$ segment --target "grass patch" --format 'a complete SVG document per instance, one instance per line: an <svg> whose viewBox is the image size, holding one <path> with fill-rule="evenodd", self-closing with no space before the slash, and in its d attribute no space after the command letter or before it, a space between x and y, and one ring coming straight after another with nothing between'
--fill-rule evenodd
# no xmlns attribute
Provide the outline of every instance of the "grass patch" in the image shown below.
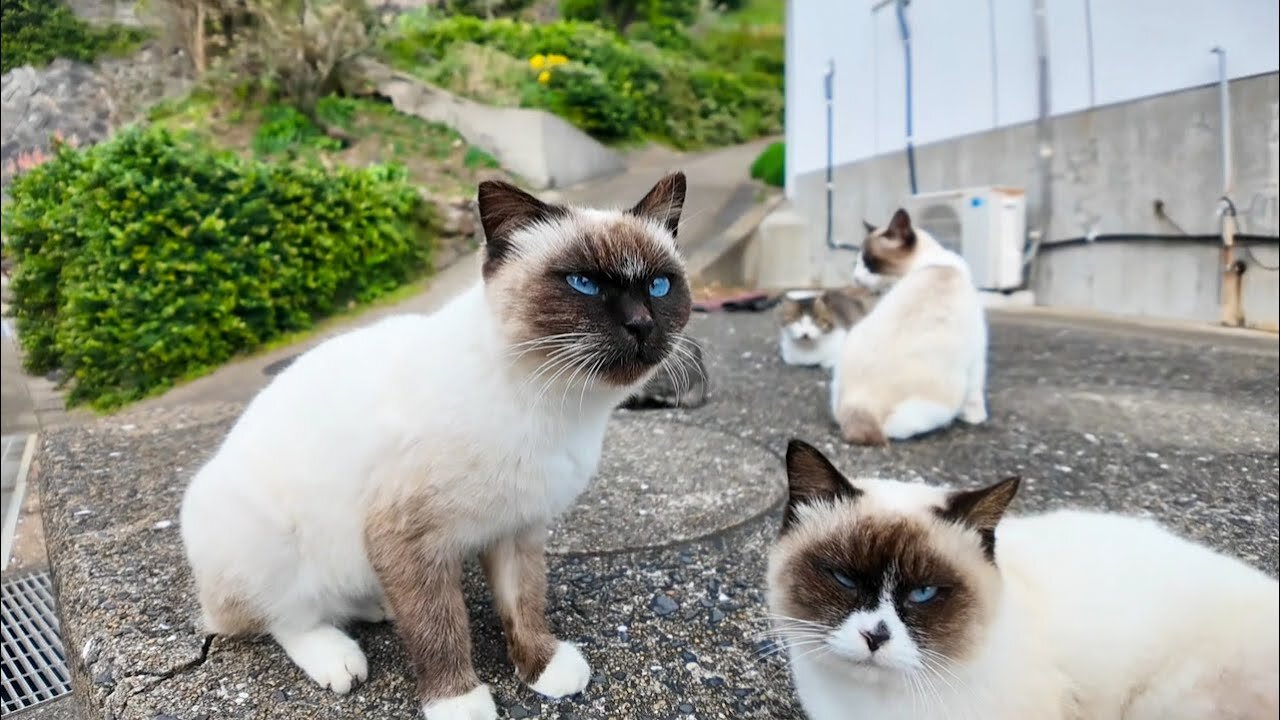
<svg viewBox="0 0 1280 720"><path fill-rule="evenodd" d="M480 148L471 146L451 128L397 112L390 104L371 99L331 96L320 99L315 114L322 123L341 130L345 138L339 142L307 117L289 106L255 102L236 92L220 96L207 89L198 89L186 97L159 104L148 114L152 123L173 130L193 132L243 156L360 167L372 164L396 164L406 168L411 182L446 196L472 195L479 179L501 171L498 161Z"/></svg>

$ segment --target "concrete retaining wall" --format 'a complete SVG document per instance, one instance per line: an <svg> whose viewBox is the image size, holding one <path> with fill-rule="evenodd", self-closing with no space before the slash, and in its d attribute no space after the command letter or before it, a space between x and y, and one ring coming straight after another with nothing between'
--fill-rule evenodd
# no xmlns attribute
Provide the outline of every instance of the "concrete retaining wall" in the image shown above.
<svg viewBox="0 0 1280 720"><path fill-rule="evenodd" d="M470 101L383 65L367 61L359 65L350 83L359 84L359 91L375 93L389 99L398 111L452 127L470 143L493 155L503 167L517 175L533 188L542 189L565 187L621 172L626 166L622 156L554 114L532 109L493 107Z"/></svg>
<svg viewBox="0 0 1280 720"><path fill-rule="evenodd" d="M1058 117L1050 120L1054 141L1052 188L1053 214L1045 242L1052 243L1100 235L1213 235L1219 231L1215 210L1221 193L1217 88L1204 87ZM1032 284L1040 304L1076 306L1115 313L1210 321L1218 318L1218 255L1214 246L1170 241L1101 244L1045 249ZM1235 81L1231 85L1235 201L1242 233L1272 237L1280 234L1280 76L1274 73ZM1027 189L1030 228L1038 211L1035 126L1025 124L917 148L918 187L923 192L981 185L1006 185ZM835 170L834 234L838 242L860 242L862 220L883 221L909 192L907 165L902 152L839 167ZM791 207L802 220L808 275L786 279L791 285L845 283L850 279L853 259L849 253L825 249L825 192L822 172L798 176ZM1280 288L1277 272L1262 267L1277 265L1274 242L1253 251L1260 264L1246 254L1245 309L1247 323L1274 326ZM1152 208L1160 200L1168 219L1161 218Z"/></svg>

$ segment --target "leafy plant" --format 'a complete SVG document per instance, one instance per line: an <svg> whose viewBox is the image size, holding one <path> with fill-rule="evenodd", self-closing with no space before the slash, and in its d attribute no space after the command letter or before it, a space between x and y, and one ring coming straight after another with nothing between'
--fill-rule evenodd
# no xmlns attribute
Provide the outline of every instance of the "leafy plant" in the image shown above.
<svg viewBox="0 0 1280 720"><path fill-rule="evenodd" d="M313 120L317 120L316 107L320 98L337 90L339 85L339 73L345 65L370 48L368 33L375 20L364 0L244 0L249 13L255 22L256 34L251 34L241 45L247 72L260 67L262 80L272 88L277 99L296 108Z"/></svg>
<svg viewBox="0 0 1280 720"><path fill-rule="evenodd" d="M161 129L128 128L111 140L82 151L59 145L54 158L15 179L4 219L6 250L15 258L14 309L29 369L40 373L63 368L70 386L68 401L106 409L151 394L288 332L297 331L352 302L364 302L389 292L428 269L437 220L398 167L375 166L360 170L258 162L214 150L190 136L177 136Z"/></svg>
<svg viewBox="0 0 1280 720"><path fill-rule="evenodd" d="M147 34L144 30L114 25L104 28L94 27L76 17L73 12L61 3L53 0L1 0L0 7L3 17L3 41L0 45L0 72L6 73L23 65L43 66L60 57L90 63L102 55L128 53L146 39Z"/></svg>
<svg viewBox="0 0 1280 720"><path fill-rule="evenodd" d="M342 146L338 140L327 136L306 116L291 106L274 104L264 110L261 123L253 138L253 150L260 155L272 155L292 151L302 147L307 147L324 150L336 150Z"/></svg>
<svg viewBox="0 0 1280 720"><path fill-rule="evenodd" d="M751 165L750 172L751 177L772 186L783 187L785 183L785 145L781 142L775 142L766 147Z"/></svg>

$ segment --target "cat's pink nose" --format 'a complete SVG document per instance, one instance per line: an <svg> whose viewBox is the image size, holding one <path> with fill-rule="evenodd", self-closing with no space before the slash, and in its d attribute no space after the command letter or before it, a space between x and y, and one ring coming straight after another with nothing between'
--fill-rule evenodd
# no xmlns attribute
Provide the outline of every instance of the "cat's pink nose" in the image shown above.
<svg viewBox="0 0 1280 720"><path fill-rule="evenodd" d="M873 653L890 639L890 632L885 623L881 620L873 629L860 631L867 644L869 651Z"/></svg>

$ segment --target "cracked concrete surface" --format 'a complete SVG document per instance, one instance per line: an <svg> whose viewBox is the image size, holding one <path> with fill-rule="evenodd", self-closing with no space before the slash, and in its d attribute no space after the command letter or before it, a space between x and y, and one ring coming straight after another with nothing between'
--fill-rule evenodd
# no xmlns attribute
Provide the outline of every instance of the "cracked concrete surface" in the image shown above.
<svg viewBox="0 0 1280 720"><path fill-rule="evenodd" d="M851 474L893 476L970 485L1018 471L1028 480L1014 507L1020 513L1072 505L1154 515L1184 533L1277 574L1280 508L1277 344L1273 336L1259 339L1003 314L993 317L989 424L955 429L884 450L844 447L825 416L825 382L820 372L782 366L775 353L773 320L763 315L696 316L690 331L704 342L712 386L711 401L701 409L618 414L610 432L601 476L556 530L548 598L553 628L581 645L593 668L593 682L580 698L544 701L515 682L495 617L475 567L467 575L478 671L494 688L504 718L682 720L798 718L785 668L763 636L763 559L776 529L783 474L778 456L793 435L815 443ZM176 527L178 501L189 476L218 443L240 406L204 404L182 408L141 410L47 435L34 471L44 489L51 564L85 718L189 720L223 718L412 718L418 713L406 660L389 627L360 625L354 631L371 660L370 680L344 698L319 690L269 640L205 638L194 629L196 609Z"/></svg>

